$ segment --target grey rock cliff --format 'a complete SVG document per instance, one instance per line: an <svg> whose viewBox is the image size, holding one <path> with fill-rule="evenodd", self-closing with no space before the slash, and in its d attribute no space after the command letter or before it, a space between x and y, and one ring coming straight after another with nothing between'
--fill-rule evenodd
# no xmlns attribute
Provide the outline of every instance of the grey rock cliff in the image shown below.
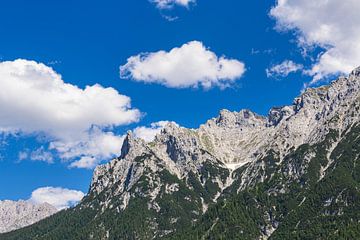
<svg viewBox="0 0 360 240"><path fill-rule="evenodd" d="M29 202L20 200L21 201L12 201L7 200L3 201L0 201L0 233L12 231L35 223L47 217L48 217L57 212L57 209L53 206L46 203L37 205Z"/></svg>

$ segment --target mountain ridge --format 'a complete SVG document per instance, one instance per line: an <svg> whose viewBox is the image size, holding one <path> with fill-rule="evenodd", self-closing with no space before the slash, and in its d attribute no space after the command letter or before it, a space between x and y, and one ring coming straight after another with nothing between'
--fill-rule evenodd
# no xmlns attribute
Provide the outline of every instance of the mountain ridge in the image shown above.
<svg viewBox="0 0 360 240"><path fill-rule="evenodd" d="M230 147L224 149L229 152L222 153L224 148L223 130L222 127L227 131L234 129L237 131L230 133L237 136L241 135L240 143L248 141L255 142L255 146L250 146L254 151L259 149L256 144L263 144L259 138L267 135L275 138L281 138L280 134L287 135L291 135L285 137L297 140L297 142L290 144L284 149L277 149L280 151L285 150L281 155L285 155L290 147L297 147L304 143L312 143L320 140L313 138L313 131L327 132L327 129L316 129L316 124L312 124L322 117L328 121L333 117L331 113L334 107L338 102L330 102L330 104L317 107L315 101L327 99L337 99L333 96L339 93L339 98L344 94L348 94L356 91L354 89L359 90L359 81L355 80L354 76L358 76L360 70L358 68L351 73L349 78L342 77L332 83L327 87L312 88L308 89L299 97L295 99L292 105L271 109L267 117L260 116L248 110L242 110L239 112L231 112L225 109L221 111L219 117L211 119L197 129L187 129L179 126L173 123L169 123L155 138L153 142L146 144L142 139L132 140L131 132L129 132L124 142L123 149L120 158L125 158L129 150L131 143L134 143L134 149L138 148L137 152L145 151L147 147L154 148L162 158L166 158L166 154L170 149L164 150L163 146L156 148L158 143L164 145L174 140L174 136L181 140L184 144L179 147L189 147L188 152L194 153L192 148L191 142L197 140L195 144L199 145L204 150L211 153L212 147L216 147L217 154L216 158L220 160L224 159L224 154L228 158L235 154L228 151L234 150ZM341 131L349 126L352 121L358 120L359 113L350 122L340 123L345 125L336 127ZM255 155L260 155L249 150L243 158L250 159ZM217 138L221 144L220 146L215 146L214 141L209 142L209 137ZM176 156L172 156L169 152L170 159L169 164L177 161ZM252 160L239 161L229 163L240 164L244 164ZM285 126L279 129L273 129L281 123ZM239 144L237 139L231 137L230 141ZM286 121L294 120L297 126L293 123L287 124ZM299 114L303 114L298 119L292 120ZM321 112L314 113L313 108L318 111L321 107ZM305 111L301 112L301 110L310 105ZM307 128L295 128L303 125ZM209 136L209 132L217 136ZM305 119L308 124L302 124ZM244 144L239 149L244 150ZM277 146L271 145L272 150ZM243 154L243 152L236 152L236 154ZM321 134L318 138L325 137ZM212 128L216 128L216 134ZM222 162L227 163L229 159ZM196 140L196 135L200 136ZM313 118L308 117L312 114ZM275 134L281 131L283 131L279 134ZM266 128L267 132L263 133ZM261 134L258 138L259 131ZM95 177L97 171L95 169ZM255 129L255 132L250 130ZM287 130L292 127L293 129ZM187 140L186 144L184 139ZM301 133L307 133L307 135Z"/></svg>
<svg viewBox="0 0 360 240"><path fill-rule="evenodd" d="M356 172L360 154L360 68L356 68L348 77L341 77L327 86L307 89L288 106L272 108L266 118L248 110L233 112L222 110L218 117L209 120L197 129L188 129L171 122L150 143L135 137L129 132L124 141L120 157L95 168L88 194L78 206L55 215L31 227L9 234L7 239L18 239L22 234L35 231L37 238L29 235L29 239L58 239L62 235L70 236L74 239L116 239L120 238L135 239L185 239L218 239L231 237L237 239L268 239L321 238L330 239L334 236L360 236L360 229L354 225L360 218L353 210L360 205L360 179ZM73 222L74 228L65 229L54 224L65 218Z"/></svg>

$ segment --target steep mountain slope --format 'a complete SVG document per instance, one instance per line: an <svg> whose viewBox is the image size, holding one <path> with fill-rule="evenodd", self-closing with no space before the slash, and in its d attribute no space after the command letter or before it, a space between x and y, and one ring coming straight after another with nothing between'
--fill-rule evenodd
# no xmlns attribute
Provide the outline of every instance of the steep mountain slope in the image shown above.
<svg viewBox="0 0 360 240"><path fill-rule="evenodd" d="M32 224L52 215L57 212L57 209L51 205L46 203L37 205L29 202L20 200L21 201L12 201L6 200L4 201L0 201L0 233L12 231Z"/></svg>
<svg viewBox="0 0 360 240"><path fill-rule="evenodd" d="M268 239L324 239L359 238L360 205L359 178L360 134L360 69L356 69L347 77L342 77L327 86L314 89L308 89L289 106L272 109L267 117L259 116L246 109L238 112L221 111L218 117L210 120L198 129L186 129L170 123L150 144L135 138L129 132L125 140L120 157L95 169L88 195L77 207L61 212L30 227L0 236L3 239Z"/></svg>

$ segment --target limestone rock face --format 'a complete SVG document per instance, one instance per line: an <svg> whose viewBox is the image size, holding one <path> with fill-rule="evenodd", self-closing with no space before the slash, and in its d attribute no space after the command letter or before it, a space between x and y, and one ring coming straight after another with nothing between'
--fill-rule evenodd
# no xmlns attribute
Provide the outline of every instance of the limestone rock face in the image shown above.
<svg viewBox="0 0 360 240"><path fill-rule="evenodd" d="M31 203L27 201L12 201L6 200L4 201L0 201L0 233L12 231L35 223L47 217L48 217L57 212L57 209L53 206L46 203L38 205Z"/></svg>
<svg viewBox="0 0 360 240"><path fill-rule="evenodd" d="M340 133L349 128L355 123L359 122L360 90L360 68L355 70L347 77L341 77L327 86L316 88L309 88L293 101L292 105L272 108L266 117L258 115L248 110L242 110L238 112L231 112L227 110L222 110L218 117L209 120L197 129L187 129L170 122L158 135L153 142L147 143L140 139L135 139L130 132L124 142L121 156L107 164L99 166L95 170L90 190L99 193L105 188L121 180L125 182L126 176L130 177L128 187L141 176L142 170L137 168L135 159L145 154L161 161L156 164L150 161L147 162L155 172L158 167L165 168L180 178L186 177L190 171L195 172L208 160L222 168L232 170L245 164L254 164L272 150L281 160L291 149L295 149L305 143L314 144L321 141L329 133L330 129L336 129Z"/></svg>

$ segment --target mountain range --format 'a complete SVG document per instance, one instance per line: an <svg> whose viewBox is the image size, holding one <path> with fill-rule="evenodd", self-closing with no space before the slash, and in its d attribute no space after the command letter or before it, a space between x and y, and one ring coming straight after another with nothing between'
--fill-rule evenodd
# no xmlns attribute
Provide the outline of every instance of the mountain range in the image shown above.
<svg viewBox="0 0 360 240"><path fill-rule="evenodd" d="M360 79L360 68L356 68L348 77L341 77L325 86L307 89L288 106L272 108L267 116L261 116L248 110L237 112L222 110L218 117L209 120L197 129L188 129L171 122L150 143L135 137L128 131L121 150L121 156L95 169L87 196L75 207L61 211L33 225L0 236L2 240L19 239L215 239L356 239L360 238Z"/></svg>

